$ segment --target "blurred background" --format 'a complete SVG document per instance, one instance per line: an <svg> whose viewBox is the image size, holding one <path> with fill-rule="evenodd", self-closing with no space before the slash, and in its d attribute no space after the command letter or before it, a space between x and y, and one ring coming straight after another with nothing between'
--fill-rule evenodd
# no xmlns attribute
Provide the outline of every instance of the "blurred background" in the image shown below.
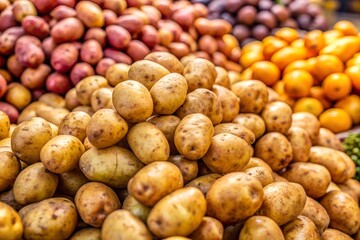
<svg viewBox="0 0 360 240"><path fill-rule="evenodd" d="M340 20L349 20L353 22L358 26L356 27L360 27L360 0L314 0L311 2L315 2L319 4L323 5L327 19L330 25L332 25L335 21Z"/></svg>

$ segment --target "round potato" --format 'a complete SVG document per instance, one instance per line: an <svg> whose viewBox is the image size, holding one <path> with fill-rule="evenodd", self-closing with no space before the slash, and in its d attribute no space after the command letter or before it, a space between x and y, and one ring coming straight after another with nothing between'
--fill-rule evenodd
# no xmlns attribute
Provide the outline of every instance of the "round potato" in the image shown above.
<svg viewBox="0 0 360 240"><path fill-rule="evenodd" d="M104 87L96 90L92 93L90 102L91 106L94 111L97 111L104 108L113 109L114 109L114 107L112 101L113 88L105 87Z"/></svg>
<svg viewBox="0 0 360 240"><path fill-rule="evenodd" d="M322 240L353 240L353 238L346 234L338 230L330 228L327 228L322 235Z"/></svg>
<svg viewBox="0 0 360 240"><path fill-rule="evenodd" d="M71 135L78 138L83 143L87 135L86 134L86 127L90 120L90 116L87 113L78 111L80 112L71 112L64 117L61 122L59 126L58 133L60 135Z"/></svg>
<svg viewBox="0 0 360 240"><path fill-rule="evenodd" d="M69 240L101 240L101 230L96 228L86 228L78 231L74 234L72 236Z"/></svg>
<svg viewBox="0 0 360 240"><path fill-rule="evenodd" d="M0 221L2 224L0 230L0 239L5 240L16 240L21 239L23 232L23 224L18 213L10 206L4 202L0 201Z"/></svg>
<svg viewBox="0 0 360 240"><path fill-rule="evenodd" d="M102 226L101 233L101 240L126 239L153 240L150 233L143 222L142 222L128 210L120 209L115 211L114 211L108 215L104 222Z"/></svg>
<svg viewBox="0 0 360 240"><path fill-rule="evenodd" d="M170 148L166 138L159 128L148 122L143 122L135 125L130 129L127 135L127 140L129 145L131 149L141 162L148 164L155 161L164 161L168 160L170 153Z"/></svg>
<svg viewBox="0 0 360 240"><path fill-rule="evenodd" d="M330 219L328 214L324 208L320 203L313 199L309 197L307 197L306 203L301 215L305 216L312 220L317 228L321 236L321 234L327 229L330 222Z"/></svg>
<svg viewBox="0 0 360 240"><path fill-rule="evenodd" d="M2 171L2 173L0 177L0 192L2 192L6 190L12 186L21 170L21 166L20 162L12 152L8 152L4 151L6 152L0 152L0 168Z"/></svg>
<svg viewBox="0 0 360 240"><path fill-rule="evenodd" d="M257 167L263 167L267 169L274 174L272 171L271 167L264 161L262 159L254 157L251 157L248 163L244 168L243 171L245 171L247 169Z"/></svg>
<svg viewBox="0 0 360 240"><path fill-rule="evenodd" d="M320 235L315 225L312 221L312 220L304 216L299 215L295 220L294 220L282 226L282 229L285 239L305 239L320 240Z"/></svg>
<svg viewBox="0 0 360 240"><path fill-rule="evenodd" d="M24 239L38 239L40 235L42 239L55 239L64 240L68 239L74 230L77 224L78 219L76 210L75 206L73 202L65 198L49 198L38 203L31 208L22 218L24 226Z"/></svg>
<svg viewBox="0 0 360 240"><path fill-rule="evenodd" d="M112 212L121 207L121 204L115 192L110 188L104 184L96 182L90 182L83 185L78 191L75 196L75 201L76 207L80 216L83 221L91 226L96 227L101 227L106 217Z"/></svg>
<svg viewBox="0 0 360 240"><path fill-rule="evenodd" d="M186 98L187 94L187 83L185 78L181 74L175 73L170 73L161 78L151 87L150 92L154 105L154 112L158 114L171 114L175 112L184 102Z"/></svg>
<svg viewBox="0 0 360 240"><path fill-rule="evenodd" d="M236 123L252 131L255 136L256 140L257 139L262 136L265 132L265 123L263 119L258 115L254 114L238 114L234 120L233 119L233 123Z"/></svg>
<svg viewBox="0 0 360 240"><path fill-rule="evenodd" d="M218 85L214 84L216 85L213 85L212 91L217 95L220 100L223 111L223 117L222 122L232 122L238 114L240 109L240 99L231 91L225 87Z"/></svg>
<svg viewBox="0 0 360 240"><path fill-rule="evenodd" d="M58 176L55 174L48 171L43 164L39 162L31 165L22 170L16 179L13 188L13 193L16 201L22 205L26 205L30 203L37 202L49 198L53 196L56 190L58 183Z"/></svg>
<svg viewBox="0 0 360 240"><path fill-rule="evenodd" d="M111 86L114 87L119 83L125 81L129 79L128 76L128 71L130 67L129 65L122 63L118 63L109 67L106 72L106 78Z"/></svg>
<svg viewBox="0 0 360 240"><path fill-rule="evenodd" d="M127 195L123 203L122 209L130 211L133 215L140 219L143 223L146 223L147 221L148 216L150 212L151 208L146 206L142 204L138 201L132 196L131 195Z"/></svg>
<svg viewBox="0 0 360 240"><path fill-rule="evenodd" d="M267 132L278 132L283 134L287 133L292 123L292 110L289 105L283 102L277 101L269 103L268 103L263 110L261 115L265 123Z"/></svg>
<svg viewBox="0 0 360 240"><path fill-rule="evenodd" d="M188 92L191 92L198 88L200 88L211 89L215 82L216 76L217 78L217 73L215 67L213 63L205 59L199 58L198 58L191 60L185 67L183 73L184 76L187 81L188 85Z"/></svg>
<svg viewBox="0 0 360 240"><path fill-rule="evenodd" d="M82 172L79 168L75 168L74 170L64 173L60 174L59 177L58 189L62 192L74 197L79 188L83 185L89 182L89 180Z"/></svg>
<svg viewBox="0 0 360 240"><path fill-rule="evenodd" d="M263 189L261 184L257 179L242 172L237 172L228 174L216 180L209 190L206 195L207 209L207 215L215 218L221 221L222 223L227 224L235 223L245 219L251 216L260 208L263 198ZM228 201L230 197L232 201Z"/></svg>
<svg viewBox="0 0 360 240"><path fill-rule="evenodd" d="M237 123L223 123L216 125L214 128L214 135L216 135L222 133L229 133L241 138L246 141L249 145L253 144L255 141L255 136L253 132L245 127L244 127Z"/></svg>
<svg viewBox="0 0 360 240"><path fill-rule="evenodd" d="M46 143L41 150L40 155L40 160L49 171L59 174L64 173L70 171L74 169L78 166L80 157L86 151L81 141L77 138L73 136L69 135L58 135L53 138Z"/></svg>
<svg viewBox="0 0 360 240"><path fill-rule="evenodd" d="M169 72L173 73L177 73L182 74L184 68L182 64L178 59L178 58L173 55L173 54L166 52L153 52L147 55L146 55L144 59L147 60L155 62L161 65L166 68Z"/></svg>
<svg viewBox="0 0 360 240"><path fill-rule="evenodd" d="M311 140L307 132L307 131L302 128L298 127L291 127L287 133L286 135L291 144L293 151L293 157L292 161L297 162L306 162L309 160L310 150L312 145Z"/></svg>
<svg viewBox="0 0 360 240"><path fill-rule="evenodd" d="M214 218L205 216L197 229L189 235L190 239L195 240L222 240L223 236L224 228L221 222Z"/></svg>
<svg viewBox="0 0 360 240"><path fill-rule="evenodd" d="M75 86L76 91L77 99L81 104L86 105L90 105L91 97L94 91L102 87L107 87L108 83L106 79L102 76L98 75L95 75L84 78Z"/></svg>
<svg viewBox="0 0 360 240"><path fill-rule="evenodd" d="M293 156L293 152L292 147L290 143L285 136L280 133L275 132L271 132L266 134L258 140L255 146L255 156L259 158L264 160L274 171L278 171L286 167L291 161Z"/></svg>
<svg viewBox="0 0 360 240"><path fill-rule="evenodd" d="M232 134L228 133L221 133L213 136L210 147L207 152L202 158L203 162L213 171L220 174L224 174L232 172L238 172L242 170L250 160L249 144L244 140Z"/></svg>
<svg viewBox="0 0 360 240"><path fill-rule="evenodd" d="M92 148L88 150L81 156L79 164L81 170L87 178L91 181L95 181L104 183L112 187L121 188L125 188L132 177L144 166L142 162L141 163L132 152L126 149L117 146L113 146L108 148L102 149Z"/></svg>
<svg viewBox="0 0 360 240"><path fill-rule="evenodd" d="M305 112L297 112L299 113L294 113L292 116L292 127L300 127L304 129L308 132L310 138L313 144L315 144L317 140L319 135L320 123L319 121L313 114Z"/></svg>
<svg viewBox="0 0 360 240"><path fill-rule="evenodd" d="M359 217L360 215L358 203L348 194L344 192L340 191L331 191L322 198L320 202L325 209L329 215L330 219L330 227L341 231L347 234L351 235L356 233L359 228L360 224Z"/></svg>
<svg viewBox="0 0 360 240"><path fill-rule="evenodd" d="M197 228L199 227L206 212L206 201L204 196L201 191L193 187L186 187L175 191L161 199L152 209L147 220L147 226L153 234L160 238L164 238L172 236L186 236L193 232Z"/></svg>
<svg viewBox="0 0 360 240"><path fill-rule="evenodd" d="M253 216L246 220L244 224L243 228L242 228L239 236L239 240L258 239L268 239L285 240L285 239L281 230L277 224L276 222L275 222L270 218L263 216Z"/></svg>
<svg viewBox="0 0 360 240"><path fill-rule="evenodd" d="M248 168L245 170L243 170L245 173L259 180L263 187L273 182L274 182L273 176L272 174L272 170L265 167L251 167L253 168Z"/></svg>
<svg viewBox="0 0 360 240"><path fill-rule="evenodd" d="M152 115L153 111L153 103L150 92L148 90L144 85L136 81L132 80L127 80L116 85L116 86L113 92L112 101L115 109L126 121L135 123L144 121Z"/></svg>
<svg viewBox="0 0 360 240"><path fill-rule="evenodd" d="M263 110L266 105L268 101L268 93L266 85L262 82L257 80L245 80L240 82L234 83L231 87L231 91L235 93L240 99L240 113L259 113Z"/></svg>
<svg viewBox="0 0 360 240"><path fill-rule="evenodd" d="M264 187L264 196L262 204L258 212L259 215L266 216L270 218L276 222L280 226L285 224L295 219L301 213L304 208L306 201L306 194L303 188L300 184L287 182L274 182Z"/></svg>
<svg viewBox="0 0 360 240"><path fill-rule="evenodd" d="M185 184L196 178L196 177L198 174L198 165L197 161L192 161L187 159L181 155L174 155L169 157L168 161L176 165L179 169L180 170L183 177L184 184Z"/></svg>
<svg viewBox="0 0 360 240"><path fill-rule="evenodd" d="M90 1L82 1L84 2L79 2L76 6L77 17L83 22L85 26L90 28L95 27L101 27L103 26L105 21L102 9L97 4Z"/></svg>
<svg viewBox="0 0 360 240"><path fill-rule="evenodd" d="M208 150L210 146L214 131L213 125L211 121L208 117L203 114L195 113L196 114L191 114L184 117L179 124L176 129L174 137L175 143L176 148L181 155L190 160L197 160L201 158L205 155Z"/></svg>
<svg viewBox="0 0 360 240"><path fill-rule="evenodd" d="M338 150L343 151L343 148L341 142L336 136L333 132L328 129L324 128L320 128L319 133L318 139L316 141L316 145L318 146L322 146L332 148Z"/></svg>
<svg viewBox="0 0 360 240"><path fill-rule="evenodd" d="M37 118L37 117L25 121L19 124L15 129L11 138L11 148L14 153L19 159L28 164L32 164L40 161L40 152L42 148L52 137L52 130L50 124L42 118Z"/></svg>
<svg viewBox="0 0 360 240"><path fill-rule="evenodd" d="M128 192L138 201L143 204L147 206L154 206L160 199L183 186L183 180L182 175L178 167L170 162L164 161L158 161L149 164L136 173L134 177L130 181L128 185ZM154 176L150 178L148 176ZM162 180L166 178L166 181Z"/></svg>
<svg viewBox="0 0 360 240"><path fill-rule="evenodd" d="M222 176L220 175L215 173L211 173L211 174L200 176L196 178L187 184L186 183L186 187L195 187L199 189L204 195L206 195L208 191L216 180Z"/></svg>
<svg viewBox="0 0 360 240"><path fill-rule="evenodd" d="M7 114L1 111L0 112L0 140L1 140L8 137L9 136L10 126L10 120Z"/></svg>

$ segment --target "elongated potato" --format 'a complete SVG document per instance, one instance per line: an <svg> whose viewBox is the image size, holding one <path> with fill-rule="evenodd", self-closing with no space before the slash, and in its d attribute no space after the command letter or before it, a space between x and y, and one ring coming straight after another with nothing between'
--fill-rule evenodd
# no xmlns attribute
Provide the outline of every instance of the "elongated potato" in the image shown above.
<svg viewBox="0 0 360 240"><path fill-rule="evenodd" d="M286 136L290 142L293 150L293 157L292 161L299 162L307 162L309 159L310 151L312 144L311 145L311 140L307 132L307 131L302 128L298 127L291 127L287 133Z"/></svg>
<svg viewBox="0 0 360 240"><path fill-rule="evenodd" d="M255 136L253 132L245 127L241 126L240 124L234 123L223 123L216 125L214 128L214 135L216 135L222 133L229 133L239 137L246 141L247 143L251 145L252 144L255 142Z"/></svg>
<svg viewBox="0 0 360 240"><path fill-rule="evenodd" d="M176 129L174 137L176 147L180 154L190 160L197 160L204 156L208 150L211 144L211 140L214 132L214 129L211 121L208 117L203 114L196 113L185 116L181 121Z"/></svg>
<svg viewBox="0 0 360 240"><path fill-rule="evenodd" d="M320 203L313 199L309 197L307 197L306 203L301 215L305 216L312 220L316 226L321 236L322 233L328 228L330 221L329 215L328 214L325 209Z"/></svg>
<svg viewBox="0 0 360 240"><path fill-rule="evenodd" d="M246 221L241 231L239 236L239 240L258 239L268 239L285 240L285 239L280 228L279 227L276 222L275 222L270 218L263 216L253 216L246 220Z"/></svg>
<svg viewBox="0 0 360 240"><path fill-rule="evenodd" d="M263 167L267 169L272 172L272 170L270 166L264 161L262 159L255 157L251 157L248 163L244 168L243 171L245 171L247 169L257 167ZM272 174L274 174L273 172Z"/></svg>
<svg viewBox="0 0 360 240"><path fill-rule="evenodd" d="M254 133L256 139L257 139L262 136L265 132L265 123L264 121L259 115L255 114L240 114L236 116L236 117L233 121L233 123L236 123L250 130Z"/></svg>
<svg viewBox="0 0 360 240"><path fill-rule="evenodd" d="M17 177L21 170L21 166L20 162L12 152L8 152L4 151L6 152L0 152L0 168L3 171L0 177L0 192L2 192L5 190L9 189L14 183Z"/></svg>
<svg viewBox="0 0 360 240"><path fill-rule="evenodd" d="M222 122L232 122L238 114L240 109L240 99L231 91L225 87L218 85L215 84L212 89L213 92L219 97L223 111L223 117Z"/></svg>
<svg viewBox="0 0 360 240"><path fill-rule="evenodd" d="M166 68L166 69L172 73L177 73L182 74L184 68L182 64L173 54L166 52L153 52L149 54L143 59L155 62L161 65Z"/></svg>
<svg viewBox="0 0 360 240"><path fill-rule="evenodd" d="M283 226L282 225L282 229L285 239L307 239L320 240L320 235L315 225L312 221L312 220L304 216L299 215L295 220L294 220L290 222Z"/></svg>
<svg viewBox="0 0 360 240"><path fill-rule="evenodd" d="M205 216L197 229L189 235L190 239L195 240L222 240L223 236L224 228L221 222L214 218Z"/></svg>
<svg viewBox="0 0 360 240"><path fill-rule="evenodd" d="M206 175L200 176L196 178L187 184L186 183L186 187L195 187L199 189L204 195L206 195L208 191L216 180L222 176L220 175L215 173L211 173Z"/></svg>

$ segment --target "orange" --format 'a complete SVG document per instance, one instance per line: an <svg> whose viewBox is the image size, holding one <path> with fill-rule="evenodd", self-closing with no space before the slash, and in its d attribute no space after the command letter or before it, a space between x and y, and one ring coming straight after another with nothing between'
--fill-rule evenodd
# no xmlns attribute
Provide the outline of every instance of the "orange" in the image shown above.
<svg viewBox="0 0 360 240"><path fill-rule="evenodd" d="M272 87L275 91L276 92L280 95L281 95L285 94L284 83L284 81L277 81L279 82L275 83L276 84Z"/></svg>
<svg viewBox="0 0 360 240"><path fill-rule="evenodd" d="M318 53L325 45L325 39L322 31L318 30L314 30L307 33L304 38L304 44L306 48L310 50Z"/></svg>
<svg viewBox="0 0 360 240"><path fill-rule="evenodd" d="M284 69L283 74L285 74L291 71L296 70L303 70L308 71L309 69L309 65L307 60L298 60L296 61L295 61L291 63Z"/></svg>
<svg viewBox="0 0 360 240"><path fill-rule="evenodd" d="M305 43L303 39L297 39L293 41L290 45L290 46L297 47L305 47Z"/></svg>
<svg viewBox="0 0 360 240"><path fill-rule="evenodd" d="M310 90L313 84L313 78L309 72L302 70L293 70L293 71L286 73L283 78L284 84L285 93L289 95L290 97L295 98L299 98L308 96L310 94Z"/></svg>
<svg viewBox="0 0 360 240"><path fill-rule="evenodd" d="M346 74L342 73L334 73L325 78L322 85L325 95L328 99L333 101L338 100L347 96L351 93L352 88L352 84L350 79Z"/></svg>
<svg viewBox="0 0 360 240"><path fill-rule="evenodd" d="M240 63L244 68L248 68L249 67L256 62L264 60L264 58L262 52L256 51L250 51L248 52L243 52L243 53L240 58Z"/></svg>
<svg viewBox="0 0 360 240"><path fill-rule="evenodd" d="M279 96L279 101L285 102L287 104L291 107L293 107L295 103L295 100L286 94L283 94Z"/></svg>
<svg viewBox="0 0 360 240"><path fill-rule="evenodd" d="M358 53L356 54L350 59L346 62L346 67L350 67L356 65L360 65L360 54Z"/></svg>
<svg viewBox="0 0 360 240"><path fill-rule="evenodd" d="M360 37L356 36L346 36L332 42L332 43L323 48L319 53L321 55L333 55L337 56L340 60L344 62L350 59L353 55L359 51L360 41Z"/></svg>
<svg viewBox="0 0 360 240"><path fill-rule="evenodd" d="M327 109L332 107L332 105L330 101L326 99L324 91L321 86L312 86L310 90L310 97L313 98L314 98L321 102L324 108Z"/></svg>
<svg viewBox="0 0 360 240"><path fill-rule="evenodd" d="M354 88L359 91L360 89L360 65L355 65L350 67L345 70L345 73L350 79Z"/></svg>
<svg viewBox="0 0 360 240"><path fill-rule="evenodd" d="M317 117L323 112L324 108L321 102L318 100L314 98L306 97L307 98L302 98L297 101L294 106L293 111L296 112L307 112L311 113Z"/></svg>
<svg viewBox="0 0 360 240"><path fill-rule="evenodd" d="M287 27L283 27L285 28L282 28L277 31L276 30L275 36L289 43L290 43L296 40L296 39L300 38L298 31L292 28Z"/></svg>
<svg viewBox="0 0 360 240"><path fill-rule="evenodd" d="M338 108L331 108L322 113L319 118L322 127L324 127L334 132L335 133L337 133L349 130L352 126L352 121L351 117L345 110Z"/></svg>
<svg viewBox="0 0 360 240"><path fill-rule="evenodd" d="M358 34L358 31L356 27L352 22L345 20L340 20L342 21L338 21L333 27L334 30L337 30L341 32L346 36L354 36Z"/></svg>
<svg viewBox="0 0 360 240"><path fill-rule="evenodd" d="M260 52L263 51L263 43L259 41L255 41L248 43L242 48L242 52L245 53L256 51Z"/></svg>
<svg viewBox="0 0 360 240"><path fill-rule="evenodd" d="M296 61L297 60L302 60L306 58L307 52L305 48L288 47L284 47L278 51L271 57L271 61L276 65L277 65L280 70L283 70L288 65L292 62Z"/></svg>
<svg viewBox="0 0 360 240"><path fill-rule="evenodd" d="M244 70L241 75L241 80L251 80L253 77L252 78L253 74L252 69L250 68L248 68Z"/></svg>
<svg viewBox="0 0 360 240"><path fill-rule="evenodd" d="M274 36L269 36L265 37L262 41L264 45L269 44L273 41L279 40L278 39L278 38Z"/></svg>
<svg viewBox="0 0 360 240"><path fill-rule="evenodd" d="M334 105L336 106L334 107L343 109L347 112L348 112L351 117L354 124L359 124L360 122L360 97L356 95L350 95L339 101Z"/></svg>
<svg viewBox="0 0 360 240"><path fill-rule="evenodd" d="M314 57L310 58L306 60L307 62L307 71L313 76L314 80L314 85L320 85L318 84L322 82L321 81L319 77L317 76L316 69L317 57Z"/></svg>
<svg viewBox="0 0 360 240"><path fill-rule="evenodd" d="M255 63L251 66L252 72L252 78L256 80L260 80L266 84L268 86L270 86L274 84L279 80L280 76L280 71L276 65L271 62L267 61L260 61Z"/></svg>
<svg viewBox="0 0 360 240"><path fill-rule="evenodd" d="M270 60L274 53L275 53L281 49L289 45L288 44L286 41L285 41L275 37L272 37L274 38L270 41L265 41L264 44L263 50L263 54L266 60Z"/></svg>
<svg viewBox="0 0 360 240"><path fill-rule="evenodd" d="M325 32L324 31L324 35L325 45L329 45L330 44L334 41L344 36L344 35L341 31L337 30L329 30Z"/></svg>
<svg viewBox="0 0 360 240"><path fill-rule="evenodd" d="M332 73L339 73L343 72L344 67L342 62L338 57L331 55L321 55L317 57L317 60L315 64L315 68L316 76L321 80L322 80Z"/></svg>

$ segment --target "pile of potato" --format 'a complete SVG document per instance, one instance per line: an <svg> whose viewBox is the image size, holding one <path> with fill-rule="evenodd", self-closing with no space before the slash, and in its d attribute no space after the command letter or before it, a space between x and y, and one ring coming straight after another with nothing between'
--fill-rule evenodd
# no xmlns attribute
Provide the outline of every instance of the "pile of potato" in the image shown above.
<svg viewBox="0 0 360 240"><path fill-rule="evenodd" d="M274 101L274 94L260 81L250 80L231 83L227 74L223 74L208 60L199 58L178 60L172 53L153 53L127 67L119 64L114 67L111 78L95 75L84 78L64 98L52 93L45 94L25 108L19 117L19 125L11 124L6 114L0 112L0 202L0 239L104 239L186 239L205 240L236 239L322 239L327 240L360 239L359 181L351 179L355 171L354 163L341 149L341 145L332 132L321 127L316 117L308 113L294 113L284 102Z"/></svg>

